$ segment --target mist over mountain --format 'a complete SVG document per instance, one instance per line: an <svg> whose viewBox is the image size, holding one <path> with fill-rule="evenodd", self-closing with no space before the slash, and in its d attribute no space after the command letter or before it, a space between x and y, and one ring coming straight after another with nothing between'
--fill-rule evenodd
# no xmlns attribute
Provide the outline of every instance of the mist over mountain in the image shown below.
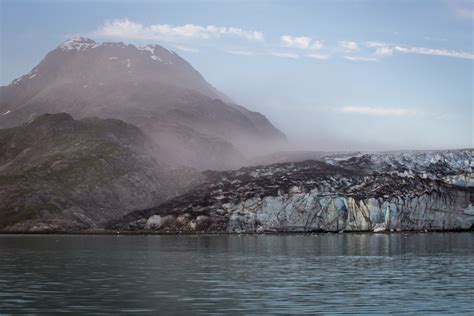
<svg viewBox="0 0 474 316"><path fill-rule="evenodd" d="M245 164L247 158L269 152L277 145L285 142L285 136L262 115L235 104L226 96L214 88L189 63L174 52L157 45L134 46L121 43L98 43L88 38L74 38L66 41L52 51L29 73L15 80L11 84L0 88L0 128L12 127L27 122L41 114L64 112L71 114L74 118L95 117L121 119L142 129L161 149L161 159L170 163L205 169L229 169Z"/></svg>
<svg viewBox="0 0 474 316"><path fill-rule="evenodd" d="M136 127L119 120L91 118L75 120L67 113L41 115L29 123L9 129L0 129L0 229L28 231L56 231L92 228L104 221L112 219L138 208L151 207L179 194L199 182L202 177L198 171L184 168L178 169L171 169L164 163L155 159L158 150L146 135Z"/></svg>

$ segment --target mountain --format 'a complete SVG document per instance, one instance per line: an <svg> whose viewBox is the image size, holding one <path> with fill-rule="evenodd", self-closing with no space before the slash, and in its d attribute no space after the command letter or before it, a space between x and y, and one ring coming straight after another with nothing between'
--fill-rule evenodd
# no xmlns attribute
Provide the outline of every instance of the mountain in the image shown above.
<svg viewBox="0 0 474 316"><path fill-rule="evenodd" d="M24 123L41 114L67 112L75 118L93 117L121 119L142 129L167 155L160 158L179 165L184 165L205 169L221 169L234 168L244 163L246 156L254 155L285 141L285 136L268 121L263 115L236 104L209 84L189 63L174 52L158 45L133 46L122 43L98 43L88 38L74 38L66 41L52 51L30 72L0 89L0 128L12 127Z"/></svg>
<svg viewBox="0 0 474 316"><path fill-rule="evenodd" d="M235 171L207 172L207 180L199 186L178 198L172 199L157 207L131 213L108 224L109 229L129 231L178 232L236 232L253 233L257 232L364 231L379 231L466 230L474 228L474 149L465 150L362 155L325 158L294 163L282 163L265 166L243 168Z"/></svg>
<svg viewBox="0 0 474 316"><path fill-rule="evenodd" d="M153 157L159 149L136 127L116 119L87 118L80 120L75 120L67 113L40 115L27 124L12 128L0 130L0 231L63 231L93 228L136 209L151 207L180 194L201 181L202 177L199 172L186 168L171 170L164 164Z"/></svg>

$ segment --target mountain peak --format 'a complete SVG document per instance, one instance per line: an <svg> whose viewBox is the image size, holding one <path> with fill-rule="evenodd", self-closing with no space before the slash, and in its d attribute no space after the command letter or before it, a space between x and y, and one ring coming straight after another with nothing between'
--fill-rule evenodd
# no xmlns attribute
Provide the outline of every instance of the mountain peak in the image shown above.
<svg viewBox="0 0 474 316"><path fill-rule="evenodd" d="M97 44L94 40L88 38L82 37L74 37L63 42L59 47L60 48L64 50L79 50L83 49L88 48Z"/></svg>
<svg viewBox="0 0 474 316"><path fill-rule="evenodd" d="M135 51L139 53L144 53L149 54L150 58L154 61L159 62L170 65L172 64L173 55L178 56L175 52L167 49L157 44L135 45L131 44L127 45L122 42L108 42L98 43L91 39L83 37L74 37L63 42L58 48L62 51L85 51L96 48L100 47L106 49L121 48L119 49L127 48ZM111 56L111 59L116 59L116 56Z"/></svg>
<svg viewBox="0 0 474 316"><path fill-rule="evenodd" d="M35 93L55 82L76 82L80 87L87 88L94 84L102 85L119 80L129 82L134 85L140 82L162 82L179 87L197 91L213 98L228 100L224 95L220 93L202 78L201 74L176 53L162 46L156 44L138 45L126 44L122 42L97 42L87 37L75 37L66 40L47 55L45 59L28 73L12 81L10 86L31 85L35 86ZM12 109L7 108L4 112Z"/></svg>
<svg viewBox="0 0 474 316"><path fill-rule="evenodd" d="M177 55L174 51L169 50L160 45L156 44L152 44L136 45L131 44L127 45L122 42L105 42L99 43L89 38L83 37L74 37L64 41L64 42L59 45L60 50L84 50L90 48L95 48L100 46L109 47L117 47L122 48L128 46L133 48L139 51L149 51L153 56L155 51L166 51L167 53Z"/></svg>
<svg viewBox="0 0 474 316"><path fill-rule="evenodd" d="M82 37L68 39L52 51L35 67L27 74L22 76L0 90L0 127L12 127L29 121L40 114L66 112L77 118L91 117L122 119L144 129L166 154L166 161L202 169L216 169L234 168L244 160L242 154L265 151L262 147L280 140L282 135L264 116L229 102L227 97L216 89L188 62L177 54L160 45L145 45L137 46L120 42L98 42Z"/></svg>

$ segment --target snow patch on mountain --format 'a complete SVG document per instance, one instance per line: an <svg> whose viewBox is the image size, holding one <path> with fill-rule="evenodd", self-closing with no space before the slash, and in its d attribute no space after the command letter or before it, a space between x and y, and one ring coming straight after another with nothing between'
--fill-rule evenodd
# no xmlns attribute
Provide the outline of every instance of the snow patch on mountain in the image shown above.
<svg viewBox="0 0 474 316"><path fill-rule="evenodd" d="M163 56L159 56L159 55L155 53L157 46L149 45L144 45L140 46L135 47L139 50L143 52L150 52L151 54L151 56L150 56L152 60L160 62L163 62ZM166 61L163 63L168 64L172 64L172 62L170 61ZM168 50L167 50L169 54L173 54L174 53Z"/></svg>
<svg viewBox="0 0 474 316"><path fill-rule="evenodd" d="M64 51L83 51L89 49L94 49L100 47L117 47L124 48L128 46L120 42L121 43L113 43L109 42L103 43L98 43L91 39L83 37L76 37L67 40L62 43L59 48ZM146 52L150 53L150 58L154 61L161 62L170 65L173 63L169 60L165 60L164 56L161 56L155 52L159 46L150 44L147 45L141 45L137 46L133 45L128 45L144 53ZM178 55L173 51L163 48L165 50L171 55ZM118 57L114 56L107 58L110 60L119 59ZM127 61L127 68L130 68L130 63Z"/></svg>
<svg viewBox="0 0 474 316"><path fill-rule="evenodd" d="M136 48L141 51L147 51L151 52L152 56L154 53L155 47L151 45L140 45L142 46L137 46Z"/></svg>
<svg viewBox="0 0 474 316"><path fill-rule="evenodd" d="M94 45L96 48L98 44L94 41L90 39L82 37L77 37L66 40L59 47L63 50L68 50L66 51L73 50L78 50L76 51L83 50L89 48L94 48Z"/></svg>

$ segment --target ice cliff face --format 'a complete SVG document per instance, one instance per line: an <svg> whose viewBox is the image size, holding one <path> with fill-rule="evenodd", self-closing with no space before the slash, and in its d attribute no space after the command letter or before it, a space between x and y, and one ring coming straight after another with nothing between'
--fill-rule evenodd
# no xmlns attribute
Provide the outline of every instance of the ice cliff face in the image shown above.
<svg viewBox="0 0 474 316"><path fill-rule="evenodd" d="M208 181L189 193L153 209L131 213L120 220L110 224L108 228L128 230L145 230L161 232L243 232L376 231L464 230L474 228L473 150L421 152L361 155L350 157L326 158L316 161L276 164L268 166L243 168L237 171L207 173Z"/></svg>

